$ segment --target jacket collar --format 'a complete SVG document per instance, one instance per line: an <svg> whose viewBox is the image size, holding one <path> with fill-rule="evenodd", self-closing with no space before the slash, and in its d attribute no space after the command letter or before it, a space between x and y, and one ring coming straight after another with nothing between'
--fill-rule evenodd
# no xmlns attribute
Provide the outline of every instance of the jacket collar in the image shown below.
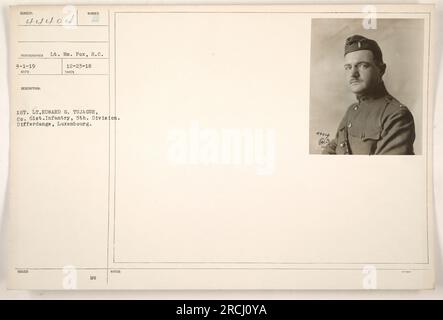
<svg viewBox="0 0 443 320"><path fill-rule="evenodd" d="M367 93L359 95L356 95L358 102L374 100L387 96L389 94L386 89L383 80L378 86L371 91Z"/></svg>

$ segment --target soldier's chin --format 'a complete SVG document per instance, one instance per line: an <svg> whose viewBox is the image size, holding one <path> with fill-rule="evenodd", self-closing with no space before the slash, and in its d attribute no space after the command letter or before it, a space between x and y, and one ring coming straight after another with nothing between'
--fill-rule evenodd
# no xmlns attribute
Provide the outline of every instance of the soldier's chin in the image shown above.
<svg viewBox="0 0 443 320"><path fill-rule="evenodd" d="M350 85L350 89L353 93L358 94L360 94L364 92L365 91L365 87L358 83L355 83Z"/></svg>

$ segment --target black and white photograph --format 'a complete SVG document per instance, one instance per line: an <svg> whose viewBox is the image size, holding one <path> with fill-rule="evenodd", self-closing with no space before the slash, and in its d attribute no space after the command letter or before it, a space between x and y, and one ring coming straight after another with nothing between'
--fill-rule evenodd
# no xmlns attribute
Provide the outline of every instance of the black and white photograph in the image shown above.
<svg viewBox="0 0 443 320"><path fill-rule="evenodd" d="M422 153L422 133L423 65L424 20L419 19L379 19L367 22L363 19L312 19L310 97L310 153L332 155L418 155Z"/></svg>
<svg viewBox="0 0 443 320"><path fill-rule="evenodd" d="M14 0L0 0L3 7L0 58L0 93L0 133L0 187L2 191L0 221L0 299L163 299L173 302L158 306L162 313L176 318L247 317L284 318L283 306L276 308L261 299L443 299L443 206L442 115L443 95L441 42L443 3L383 3L322 4L306 1L231 4L227 3L143 3L83 4L79 2L35 5Z"/></svg>

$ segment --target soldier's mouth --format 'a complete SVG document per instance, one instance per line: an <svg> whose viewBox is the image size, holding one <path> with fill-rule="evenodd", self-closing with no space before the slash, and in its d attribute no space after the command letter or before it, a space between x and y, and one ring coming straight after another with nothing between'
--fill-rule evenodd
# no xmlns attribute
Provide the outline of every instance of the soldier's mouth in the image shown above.
<svg viewBox="0 0 443 320"><path fill-rule="evenodd" d="M356 84L358 84L362 81L356 80L351 80L350 83L351 85Z"/></svg>

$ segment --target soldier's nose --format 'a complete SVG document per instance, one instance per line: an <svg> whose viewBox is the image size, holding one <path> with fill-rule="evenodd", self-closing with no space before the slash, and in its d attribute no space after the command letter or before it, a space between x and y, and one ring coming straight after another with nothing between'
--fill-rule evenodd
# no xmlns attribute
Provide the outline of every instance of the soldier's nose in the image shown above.
<svg viewBox="0 0 443 320"><path fill-rule="evenodd" d="M358 70L357 68L353 68L352 73L351 71L352 77L358 78L359 76Z"/></svg>

